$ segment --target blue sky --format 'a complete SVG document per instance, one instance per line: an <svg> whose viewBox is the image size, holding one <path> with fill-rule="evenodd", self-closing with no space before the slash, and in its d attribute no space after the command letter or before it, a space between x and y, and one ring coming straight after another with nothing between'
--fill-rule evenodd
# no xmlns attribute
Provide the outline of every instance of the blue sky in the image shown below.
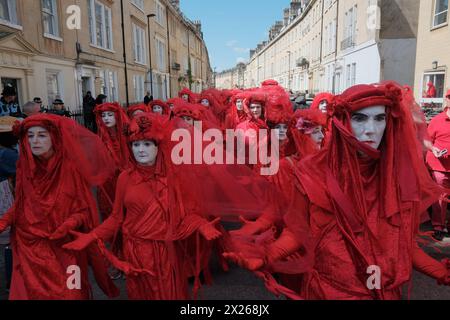
<svg viewBox="0 0 450 320"><path fill-rule="evenodd" d="M283 13L283 9L289 7L290 0L180 0L181 9L188 18L192 20L201 20L204 36L209 52L212 68L217 67L217 71L221 71L228 68L234 67L238 61L249 59L249 50L255 48L260 41L267 40L269 28L274 24L276 20L282 20Z"/></svg>

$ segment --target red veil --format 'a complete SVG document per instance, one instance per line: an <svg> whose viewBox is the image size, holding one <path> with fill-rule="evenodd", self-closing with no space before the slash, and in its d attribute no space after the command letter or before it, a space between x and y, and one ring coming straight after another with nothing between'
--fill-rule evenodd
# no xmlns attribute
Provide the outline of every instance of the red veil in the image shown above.
<svg viewBox="0 0 450 320"><path fill-rule="evenodd" d="M432 181L418 150L417 136L411 114L411 108L403 98L401 87L392 81L377 85L357 85L347 90L340 96L335 97L327 110L332 118L332 131L330 141L319 153L300 162L298 174L305 198L315 207L332 214L343 238L361 280L365 277L363 273L374 258L389 270L389 277L385 276L383 282L383 289L395 290L410 279L412 268L411 258L415 245L414 235L417 234L421 215L441 194L439 187ZM387 124L383 141L378 151L358 141L353 134L350 121L352 112L375 105L386 106ZM291 210L284 218L288 228L297 238L298 243L311 243L308 218L310 213ZM374 257L369 257L356 240L356 235L364 231L367 232L373 246L383 248L387 246L396 250L385 251ZM382 234L374 235L369 216L369 200L377 203L379 221L386 221L381 225L387 230ZM298 209L308 210L303 201L299 201ZM375 181L370 189L365 189L364 185L370 181ZM369 293L382 298L385 292ZM360 158L359 152L364 153L368 158ZM309 247L307 251L314 254L314 247ZM352 286L356 293L360 290ZM343 274L352 271L342 270ZM395 261L395 268L391 265ZM322 237L328 234L323 232Z"/></svg>
<svg viewBox="0 0 450 320"><path fill-rule="evenodd" d="M127 110L127 114L130 120L131 119L133 118L133 113L137 111L141 111L144 113L150 112L150 107L145 104L138 104L136 105L130 106Z"/></svg>
<svg viewBox="0 0 450 320"><path fill-rule="evenodd" d="M168 115L170 114L170 110L169 105L161 100L154 100L149 104L150 110L148 111L153 112L153 106L157 105L161 107L162 107L163 111L163 115Z"/></svg>
<svg viewBox="0 0 450 320"><path fill-rule="evenodd" d="M28 118L13 128L20 139L20 155L17 167L16 199L14 205L8 215L13 228L12 239L15 263L20 264L19 277L20 281L16 281L11 290L11 296L21 297L25 296L29 299L70 299L76 296L67 289L65 265L75 257L60 248L70 237L55 241L49 240L49 236L64 223L72 219L85 231L92 230L99 222L96 204L91 192L91 187L100 185L114 173L114 165L101 140L95 135L68 118L47 114L39 114ZM111 298L119 293L108 277L104 263L96 249L91 247L86 254L76 254L75 258L83 273L87 272L87 264L91 264L98 284ZM49 131L53 145L54 155L48 160L40 160L32 155L27 135L28 129L36 126L43 127ZM87 277L83 276L83 288L90 288ZM22 282L24 287L20 288Z"/></svg>
<svg viewBox="0 0 450 320"><path fill-rule="evenodd" d="M117 168L123 170L129 167L131 158L124 133L128 125L129 121L124 109L117 103L106 103L99 105L93 110L96 115L96 120L99 131L99 135L106 145L116 163ZM116 130L112 130L106 127L102 120L102 113L108 111L115 112L116 122Z"/></svg>

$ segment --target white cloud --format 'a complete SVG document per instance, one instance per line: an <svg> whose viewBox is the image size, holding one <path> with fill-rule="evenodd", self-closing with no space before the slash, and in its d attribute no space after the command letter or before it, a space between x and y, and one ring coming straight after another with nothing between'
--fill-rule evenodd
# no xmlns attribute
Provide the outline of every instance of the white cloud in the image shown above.
<svg viewBox="0 0 450 320"><path fill-rule="evenodd" d="M234 47L233 50L238 53L247 53L251 50L248 48L247 48Z"/></svg>
<svg viewBox="0 0 450 320"><path fill-rule="evenodd" d="M242 57L238 57L236 61L236 63L247 63L247 59Z"/></svg>
<svg viewBox="0 0 450 320"><path fill-rule="evenodd" d="M231 40L227 42L226 41L226 46L229 47L234 47L237 43L237 41L235 40Z"/></svg>

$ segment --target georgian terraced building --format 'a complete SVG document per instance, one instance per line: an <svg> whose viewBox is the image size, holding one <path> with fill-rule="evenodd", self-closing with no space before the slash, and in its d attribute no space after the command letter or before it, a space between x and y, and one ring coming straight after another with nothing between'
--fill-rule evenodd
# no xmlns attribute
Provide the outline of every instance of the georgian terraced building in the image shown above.
<svg viewBox="0 0 450 320"><path fill-rule="evenodd" d="M82 106L82 97L90 90L94 96L102 93L108 96L108 100L126 103L141 102L147 91L151 91L154 97L164 99L176 95L181 87L189 86L196 92L212 85L213 80L208 51L202 35L200 21L193 22L184 16L179 7L179 1L153 0L0 0L0 76L2 85L9 84L18 88L18 100L22 104L36 96L41 97L45 105L49 105L57 98L62 98L68 107L73 109ZM124 27L122 34L122 18Z"/></svg>

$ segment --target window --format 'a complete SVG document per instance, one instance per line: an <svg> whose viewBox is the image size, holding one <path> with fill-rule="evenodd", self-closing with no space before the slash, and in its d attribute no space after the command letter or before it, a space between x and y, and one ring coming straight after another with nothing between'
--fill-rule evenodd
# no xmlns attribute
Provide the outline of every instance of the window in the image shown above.
<svg viewBox="0 0 450 320"><path fill-rule="evenodd" d="M47 86L47 90L48 104L52 104L55 99L62 99L61 86L61 80L59 71L53 71L47 70L46 73Z"/></svg>
<svg viewBox="0 0 450 320"><path fill-rule="evenodd" d="M135 62L142 64L146 64L146 52L145 37L145 33L144 29L143 29L138 26L133 24L134 47L134 52Z"/></svg>
<svg viewBox="0 0 450 320"><path fill-rule="evenodd" d="M137 7L142 10L144 10L144 0L132 0L132 3Z"/></svg>
<svg viewBox="0 0 450 320"><path fill-rule="evenodd" d="M445 72L430 72L424 74L422 82L422 98L420 101L422 108L426 111L427 118L432 117L438 113L442 112L442 107L444 103L444 98L446 83L445 85L445 80L446 76ZM432 86L427 85L431 82Z"/></svg>
<svg viewBox="0 0 450 320"><path fill-rule="evenodd" d="M434 27L447 23L448 7L448 0L435 0L434 4L433 28Z"/></svg>
<svg viewBox="0 0 450 320"><path fill-rule="evenodd" d="M135 93L135 102L138 102L143 101L145 94L144 80L144 76L142 75L134 75L133 81Z"/></svg>
<svg viewBox="0 0 450 320"><path fill-rule="evenodd" d="M117 72L115 72L108 70L100 70L99 74L101 81L101 93L107 96L107 100L110 102L117 101L119 100L118 93L117 76Z"/></svg>
<svg viewBox="0 0 450 320"><path fill-rule="evenodd" d="M156 44L157 62L158 64L157 65L159 70L164 72L167 70L166 63L166 48L165 43L161 40L157 38L156 39Z"/></svg>
<svg viewBox="0 0 450 320"><path fill-rule="evenodd" d="M159 24L164 27L165 25L165 9L163 5L157 0L156 1L156 22Z"/></svg>
<svg viewBox="0 0 450 320"><path fill-rule="evenodd" d="M18 24L17 15L16 4L16 0L0 0L0 22L2 21L16 25Z"/></svg>
<svg viewBox="0 0 450 320"><path fill-rule="evenodd" d="M42 0L42 16L44 29L44 33L49 35L58 36L59 36L59 29L58 22L57 7L56 0Z"/></svg>
<svg viewBox="0 0 450 320"><path fill-rule="evenodd" d="M112 23L111 8L110 8L95 0L88 0L90 17L89 21L89 25L91 38L91 44L102 48L111 50L113 49L112 34Z"/></svg>
<svg viewBox="0 0 450 320"><path fill-rule="evenodd" d="M347 88L351 87L351 66L349 63L346 67L346 86Z"/></svg>

